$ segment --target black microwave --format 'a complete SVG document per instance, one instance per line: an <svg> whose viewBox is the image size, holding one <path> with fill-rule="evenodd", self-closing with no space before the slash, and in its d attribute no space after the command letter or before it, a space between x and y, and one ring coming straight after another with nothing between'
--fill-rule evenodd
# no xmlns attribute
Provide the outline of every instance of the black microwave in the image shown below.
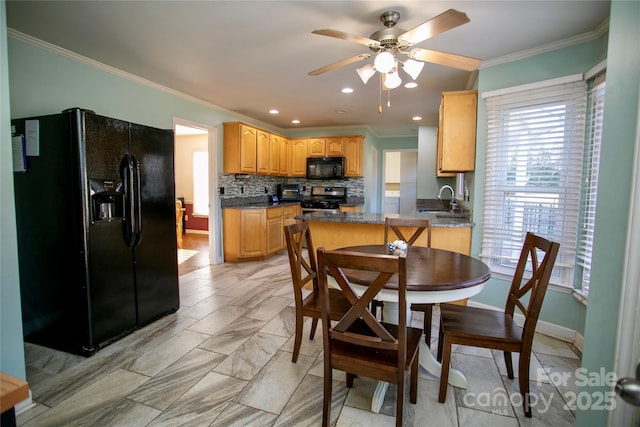
<svg viewBox="0 0 640 427"><path fill-rule="evenodd" d="M306 179L320 179L324 180L337 179L344 179L344 157L311 157L307 159Z"/></svg>

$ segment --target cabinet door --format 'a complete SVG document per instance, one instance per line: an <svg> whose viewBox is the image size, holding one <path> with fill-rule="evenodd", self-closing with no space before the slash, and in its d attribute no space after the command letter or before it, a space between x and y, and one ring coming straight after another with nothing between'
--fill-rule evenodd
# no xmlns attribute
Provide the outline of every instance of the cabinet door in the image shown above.
<svg viewBox="0 0 640 427"><path fill-rule="evenodd" d="M279 176L289 176L291 168L291 140L286 138L281 138L280 142L279 155Z"/></svg>
<svg viewBox="0 0 640 427"><path fill-rule="evenodd" d="M351 137L347 137L343 138L343 151L345 158L345 176L358 177L363 176L363 140L361 136L355 136Z"/></svg>
<svg viewBox="0 0 640 427"><path fill-rule="evenodd" d="M300 215L301 213L301 207L298 203L294 205L283 206L283 226L287 226L296 223L295 216Z"/></svg>
<svg viewBox="0 0 640 427"><path fill-rule="evenodd" d="M283 138L278 135L270 134L269 149L269 169L268 171L269 175L280 175L280 150L281 142Z"/></svg>
<svg viewBox="0 0 640 427"><path fill-rule="evenodd" d="M292 156L291 161L290 176L306 176L307 141L307 139L292 139L291 156Z"/></svg>
<svg viewBox="0 0 640 427"><path fill-rule="evenodd" d="M269 133L259 130L257 132L257 137L256 148L257 154L256 173L266 175L269 173L269 158L270 150L269 152L270 135Z"/></svg>
<svg viewBox="0 0 640 427"><path fill-rule="evenodd" d="M443 172L442 167L442 154L443 150L442 145L442 138L440 130L442 126L442 113L440 113L439 127L437 128L436 133L437 146L436 155L436 177L451 177L456 176L456 172ZM442 111L442 105L439 110Z"/></svg>
<svg viewBox="0 0 640 427"><path fill-rule="evenodd" d="M330 137L325 139L325 154L327 157L334 156L343 156L343 137Z"/></svg>
<svg viewBox="0 0 640 427"><path fill-rule="evenodd" d="M265 252L264 226L265 222L265 209L242 209L240 212L240 228L239 257L246 257L262 256Z"/></svg>
<svg viewBox="0 0 640 427"><path fill-rule="evenodd" d="M441 171L446 172L453 172L472 171L475 167L476 123L477 99L477 91L457 91L455 92L443 92L441 100L442 105L440 135L442 142L442 148L440 156L441 160Z"/></svg>
<svg viewBox="0 0 640 427"><path fill-rule="evenodd" d="M240 142L239 140L240 148L240 173L256 173L256 144L257 130L251 127L244 125L240 125Z"/></svg>
<svg viewBox="0 0 640 427"><path fill-rule="evenodd" d="M269 254L281 250L284 246L283 221L283 208L281 207L267 209L266 240L267 247L266 248L266 253Z"/></svg>
<svg viewBox="0 0 640 427"><path fill-rule="evenodd" d="M309 138L307 141L307 155L310 157L324 157L326 152L325 143L325 138Z"/></svg>

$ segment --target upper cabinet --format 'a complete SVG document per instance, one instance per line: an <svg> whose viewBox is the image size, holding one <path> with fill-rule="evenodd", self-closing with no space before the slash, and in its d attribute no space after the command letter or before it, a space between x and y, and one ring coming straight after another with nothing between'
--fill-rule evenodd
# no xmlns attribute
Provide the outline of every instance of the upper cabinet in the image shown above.
<svg viewBox="0 0 640 427"><path fill-rule="evenodd" d="M442 92L439 116L439 124L437 137L436 176L453 176L458 172L473 171L475 166L476 128L477 96L477 91L464 91Z"/></svg>
<svg viewBox="0 0 640 427"><path fill-rule="evenodd" d="M223 167L224 173L233 174L256 173L257 169L257 129L238 122L232 122L228 123L224 123L224 156Z"/></svg>
<svg viewBox="0 0 640 427"><path fill-rule="evenodd" d="M363 176L363 136L349 136L342 138L342 148L345 159L345 176L352 177L359 177Z"/></svg>
<svg viewBox="0 0 640 427"><path fill-rule="evenodd" d="M324 157L341 156L345 157L345 177L363 177L363 149L364 139L362 135L350 136L337 136L313 138L301 138L291 139L250 126L240 122L225 122L224 127L224 150L223 157L224 174L249 174L306 177L306 158L311 157Z"/></svg>

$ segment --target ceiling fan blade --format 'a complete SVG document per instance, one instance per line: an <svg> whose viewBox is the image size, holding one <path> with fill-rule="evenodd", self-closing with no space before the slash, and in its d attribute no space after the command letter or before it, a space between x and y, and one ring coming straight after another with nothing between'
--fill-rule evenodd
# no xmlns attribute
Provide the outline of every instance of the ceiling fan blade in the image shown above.
<svg viewBox="0 0 640 427"><path fill-rule="evenodd" d="M467 15L454 9L449 9L441 14L406 32L398 36L398 41L406 43L410 46L416 44L434 36L469 22L470 21Z"/></svg>
<svg viewBox="0 0 640 427"><path fill-rule="evenodd" d="M368 58L372 55L368 54L361 54L354 57L348 58L343 60L326 66L315 70L308 73L308 75L313 76L319 75L337 68L357 62Z"/></svg>
<svg viewBox="0 0 640 427"><path fill-rule="evenodd" d="M360 36L347 33L342 31L330 29L313 30L312 33L314 34L323 35L357 43L363 45L370 47L380 47L381 45L378 41L368 38Z"/></svg>
<svg viewBox="0 0 640 427"><path fill-rule="evenodd" d="M482 62L480 59L459 55L426 49L415 48L408 53L409 58L420 61L433 63L449 67L456 68L468 71L472 71L478 68Z"/></svg>

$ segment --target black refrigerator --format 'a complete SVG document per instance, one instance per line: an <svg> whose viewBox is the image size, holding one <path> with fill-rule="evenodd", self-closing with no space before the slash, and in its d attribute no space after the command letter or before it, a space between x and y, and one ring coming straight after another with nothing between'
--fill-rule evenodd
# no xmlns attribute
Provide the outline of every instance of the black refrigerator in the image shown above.
<svg viewBox="0 0 640 427"><path fill-rule="evenodd" d="M179 308L174 177L174 150L173 131L157 129L98 115L90 111L74 108L58 114L13 120L14 134L29 133L30 143L36 145L37 155L27 157L27 171L14 174L15 199L22 312L25 341L89 357L102 347Z"/></svg>

